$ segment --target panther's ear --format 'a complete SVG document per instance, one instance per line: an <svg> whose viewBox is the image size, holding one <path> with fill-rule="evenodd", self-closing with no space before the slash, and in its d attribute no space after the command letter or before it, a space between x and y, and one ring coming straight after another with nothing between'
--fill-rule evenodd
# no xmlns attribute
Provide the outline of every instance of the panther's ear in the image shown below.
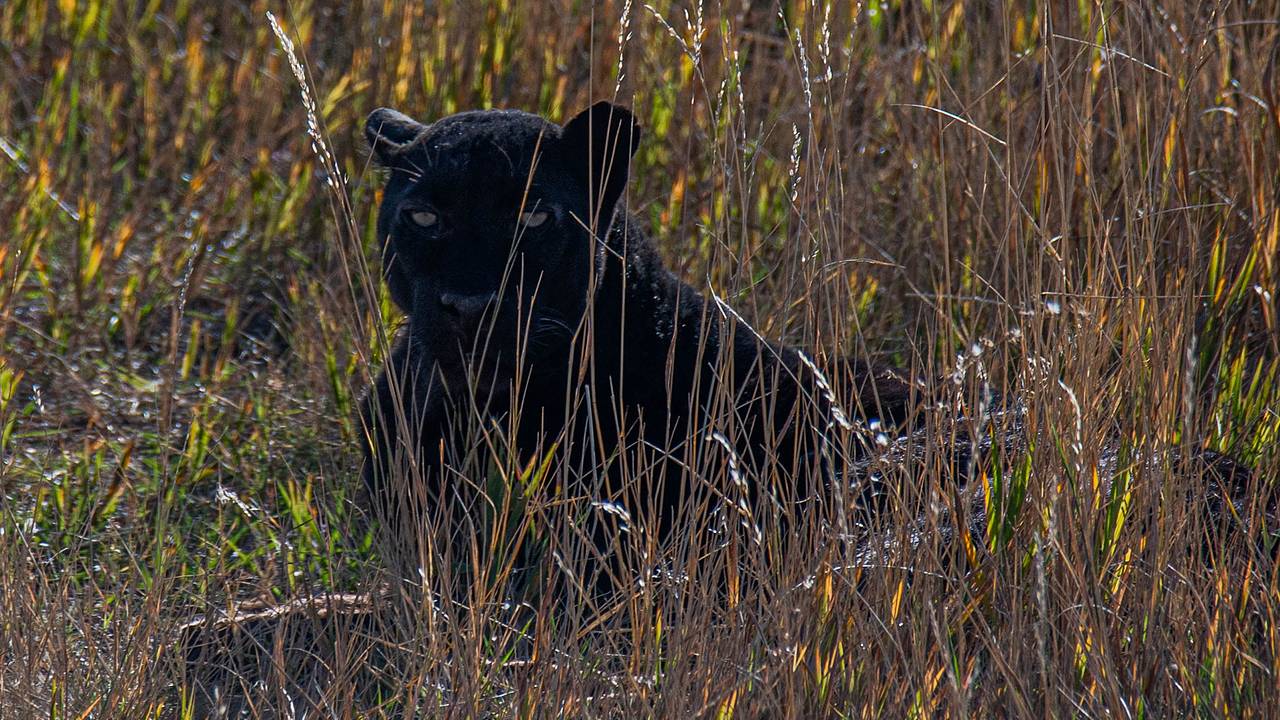
<svg viewBox="0 0 1280 720"><path fill-rule="evenodd" d="M574 169L583 174L592 193L593 213L610 212L626 186L629 163L639 144L641 129L630 111L606 101L600 101L575 116L563 126L562 140Z"/></svg>
<svg viewBox="0 0 1280 720"><path fill-rule="evenodd" d="M411 143L425 130L426 126L395 110L387 108L379 108L370 113L365 124L365 135L376 159L384 166L393 166L397 156L404 147Z"/></svg>

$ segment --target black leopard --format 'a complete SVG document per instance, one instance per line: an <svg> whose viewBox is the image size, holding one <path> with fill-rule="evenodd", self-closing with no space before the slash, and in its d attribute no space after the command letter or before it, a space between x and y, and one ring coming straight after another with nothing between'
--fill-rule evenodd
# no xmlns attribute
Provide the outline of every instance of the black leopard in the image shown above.
<svg viewBox="0 0 1280 720"><path fill-rule="evenodd" d="M397 507L445 516L451 528L473 528L478 483L459 471L487 422L506 426L525 460L556 449L578 478L608 480L593 487L599 498L634 513L641 504L657 508L662 533L687 490L687 461L707 437L727 447L740 477L751 478L753 499L769 495L775 512L788 517L823 490L818 429L834 421L900 422L910 408L911 386L893 372L849 359L820 369L797 349L762 338L726 305L705 296L670 272L626 204L624 188L642 131L628 109L601 101L560 126L530 113L500 110L462 112L425 125L389 108L376 110L367 119L366 134L377 162L390 171L377 220L385 282L408 322L363 409L369 439L364 474L371 495ZM651 472L639 491L626 481L627 456L633 452L659 458L664 470ZM410 498L387 491L391 476L412 476Z"/></svg>

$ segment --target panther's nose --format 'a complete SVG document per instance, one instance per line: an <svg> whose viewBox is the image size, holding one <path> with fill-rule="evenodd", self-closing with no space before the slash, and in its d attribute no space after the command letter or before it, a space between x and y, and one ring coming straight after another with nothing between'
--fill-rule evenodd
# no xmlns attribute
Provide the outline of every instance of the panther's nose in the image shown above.
<svg viewBox="0 0 1280 720"><path fill-rule="evenodd" d="M440 297L440 303L443 313L461 330L472 332L477 330L483 316L490 306L496 302L495 294L485 294L467 295L451 293L443 293Z"/></svg>

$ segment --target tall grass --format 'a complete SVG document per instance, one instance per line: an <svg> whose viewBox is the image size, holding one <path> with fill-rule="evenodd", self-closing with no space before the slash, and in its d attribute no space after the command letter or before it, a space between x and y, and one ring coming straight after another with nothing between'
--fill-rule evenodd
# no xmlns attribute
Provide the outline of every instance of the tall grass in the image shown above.
<svg viewBox="0 0 1280 720"><path fill-rule="evenodd" d="M14 2L0 5L0 544L0 717L200 717L201 682L171 648L183 622L298 599L305 611L284 633L244 633L262 647L251 663L222 669L248 678L249 714L363 716L980 716L1267 717L1280 684L1279 586L1266 504L1278 474L1280 185L1280 8L1268 3L781 3L313 3ZM702 453L688 481L707 491L682 514L687 533L661 541L645 531L644 504L632 498L630 531L614 538L633 557L666 557L665 573L625 596L609 618L571 587L591 547L556 487L570 476L552 459L514 457L493 427L470 459L493 504L470 539L414 560L492 560L489 575L455 576L448 561L423 577L439 599L403 597L397 615L346 611L351 592L382 594L389 559L358 497L359 426L353 410L400 319L377 281L373 215L380 185L358 131L368 109L387 104L426 120L471 107L516 107L563 119L595 99L618 97L646 127L627 198L677 272L739 312L759 333L809 347L817 360L845 354L892 362L925 381L924 427L875 465L885 491L872 518L833 503L803 525L785 555L714 512L713 491L733 500L732 460L715 439L692 438ZM1200 511L1213 483L1192 457L1201 446L1234 454L1255 474L1230 523ZM560 583L560 593L514 593L511 544L532 534L548 547L537 583ZM996 461L961 491L950 451L974 434L999 438ZM265 15L271 10L297 49L314 106L311 133L293 72ZM972 418L994 396L1020 398L1017 434ZM655 459L639 452L622 460L642 480ZM302 662L296 648L318 652L329 669ZM989 512L971 524L976 495Z"/></svg>

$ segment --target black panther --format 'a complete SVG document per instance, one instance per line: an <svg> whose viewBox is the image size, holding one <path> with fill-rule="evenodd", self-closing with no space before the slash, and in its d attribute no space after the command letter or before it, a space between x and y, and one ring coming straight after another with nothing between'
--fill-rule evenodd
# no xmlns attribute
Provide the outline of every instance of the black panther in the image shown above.
<svg viewBox="0 0 1280 720"><path fill-rule="evenodd" d="M371 495L402 508L407 500L388 491L388 477L410 474L417 505L449 516L452 527L464 525L474 498L455 469L474 442L477 423L514 417L514 446L529 459L556 447L581 477L608 477L601 500L618 501L626 453L641 450L659 455L666 468L641 491L668 521L687 480L680 471L694 442L714 433L756 482L786 486L786 509L819 492L815 427L853 420L900 423L909 411L912 388L894 372L850 359L819 368L794 348L765 340L726 306L705 297L670 272L627 207L623 192L641 131L629 110L601 101L560 126L529 113L499 110L463 112L425 125L391 109L377 109L367 118L366 135L377 162L390 171L377 219L385 282L409 320L363 409L369 436L364 476Z"/></svg>

